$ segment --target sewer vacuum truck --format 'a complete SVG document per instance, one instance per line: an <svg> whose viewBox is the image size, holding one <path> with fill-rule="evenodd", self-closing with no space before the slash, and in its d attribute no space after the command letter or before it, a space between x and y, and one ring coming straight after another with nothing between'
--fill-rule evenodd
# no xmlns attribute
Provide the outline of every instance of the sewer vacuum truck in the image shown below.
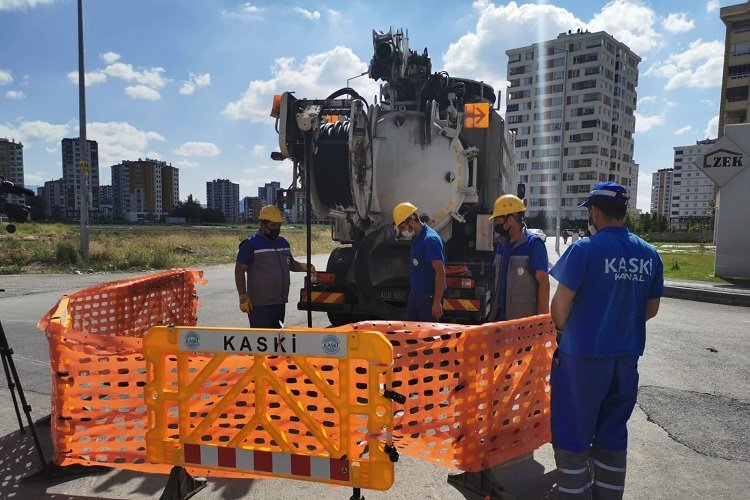
<svg viewBox="0 0 750 500"><path fill-rule="evenodd" d="M275 97L272 115L276 117L280 149L272 158L293 160L295 182L291 189L309 193L310 205L317 218L330 220L332 239L342 244L330 254L325 271L319 270L312 284L300 291L299 310L326 311L333 325L368 319L402 319L409 289L409 241L402 240L393 224L392 210L398 203L408 201L432 217L430 223L445 242L447 281L442 322L478 323L487 320L493 278L492 263L494 236L490 215L495 198L507 192L515 192L513 139L502 118L493 107L497 97L492 87L484 83L433 71L427 49L420 54L410 49L404 31L391 29L386 33L373 31L373 54L368 71L369 78L381 82L379 94L371 104L351 88L340 89L324 99L301 99L289 92Z"/></svg>

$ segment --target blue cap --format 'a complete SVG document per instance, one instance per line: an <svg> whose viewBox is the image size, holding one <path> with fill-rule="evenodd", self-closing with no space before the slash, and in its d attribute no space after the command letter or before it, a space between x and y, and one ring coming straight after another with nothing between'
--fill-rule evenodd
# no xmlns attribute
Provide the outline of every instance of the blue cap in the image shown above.
<svg viewBox="0 0 750 500"><path fill-rule="evenodd" d="M593 200L606 200L626 206L627 206L630 196L622 185L614 182L607 181L597 183L591 191L587 200L577 206L580 207L588 207L590 202Z"/></svg>

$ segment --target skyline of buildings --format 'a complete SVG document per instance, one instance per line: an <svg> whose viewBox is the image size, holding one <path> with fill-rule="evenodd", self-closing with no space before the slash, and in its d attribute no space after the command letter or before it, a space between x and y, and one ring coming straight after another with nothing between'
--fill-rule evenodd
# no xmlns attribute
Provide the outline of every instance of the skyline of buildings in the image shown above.
<svg viewBox="0 0 750 500"><path fill-rule="evenodd" d="M168 215L179 201L179 170L163 161L145 158L133 161L123 160L120 164L111 166L112 172L112 205L114 218L134 221L159 219Z"/></svg>
<svg viewBox="0 0 750 500"><path fill-rule="evenodd" d="M88 166L88 178L87 191L88 195L87 204L90 216L94 220L98 219L99 205L99 176L98 143L94 140L87 140L86 155L82 154L80 138L64 138L61 142L62 163L63 177L62 175L65 203L65 215L68 220L76 220L80 217L81 203L81 180L82 172L80 163L82 159L86 161Z"/></svg>
<svg viewBox="0 0 750 500"><path fill-rule="evenodd" d="M556 215L559 202L562 219L586 219L586 210L577 208L598 181L614 181L626 186L633 200L637 199L638 165L633 161L635 120L639 56L606 32L571 31L554 39L505 51L508 57L507 72L510 85L506 94L506 122L515 135L517 181L526 185L527 217L544 216L547 220L547 229Z"/></svg>
<svg viewBox="0 0 750 500"><path fill-rule="evenodd" d="M239 222L239 184L233 183L226 179L214 179L216 180L206 182L206 202L207 208L217 210L223 214L227 222Z"/></svg>

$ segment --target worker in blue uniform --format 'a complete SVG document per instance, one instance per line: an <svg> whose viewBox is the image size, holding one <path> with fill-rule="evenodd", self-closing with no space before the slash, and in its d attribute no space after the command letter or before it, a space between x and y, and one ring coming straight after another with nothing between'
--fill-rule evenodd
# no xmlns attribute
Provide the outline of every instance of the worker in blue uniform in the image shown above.
<svg viewBox="0 0 750 500"><path fill-rule="evenodd" d="M398 203L393 210L394 225L398 228L402 237L411 240L410 257L410 291L408 296L405 317L406 321L437 321L443 314L442 298L446 287L445 254L443 241L435 230L420 220L417 207L409 202Z"/></svg>
<svg viewBox="0 0 750 500"><path fill-rule="evenodd" d="M489 319L493 321L501 321L548 313L549 309L550 288L548 270L548 257L545 244L538 236L526 228L523 216L526 208L521 199L513 194L505 194L496 200L491 217L493 221L495 232L502 237L497 248L494 261L495 278Z"/></svg>
<svg viewBox="0 0 750 500"><path fill-rule="evenodd" d="M580 206L588 208L590 237L573 242L550 272L559 283L551 305L551 313L559 335L558 346L551 367L551 419L552 441L558 472L559 499L621 499L624 493L627 444L627 425L636 401L638 386L638 360L645 350L646 321L657 314L663 290L663 268L661 260L655 248L627 230L623 223L628 205L629 195L624 187L614 182L599 182Z"/></svg>

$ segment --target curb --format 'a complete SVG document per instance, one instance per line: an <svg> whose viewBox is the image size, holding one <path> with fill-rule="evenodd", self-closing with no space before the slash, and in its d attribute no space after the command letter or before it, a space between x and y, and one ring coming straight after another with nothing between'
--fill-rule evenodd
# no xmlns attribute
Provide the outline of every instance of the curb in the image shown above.
<svg viewBox="0 0 750 500"><path fill-rule="evenodd" d="M684 300L688 300L718 304L746 307L750 307L750 294L727 292L700 288L670 285L664 284L664 297Z"/></svg>

